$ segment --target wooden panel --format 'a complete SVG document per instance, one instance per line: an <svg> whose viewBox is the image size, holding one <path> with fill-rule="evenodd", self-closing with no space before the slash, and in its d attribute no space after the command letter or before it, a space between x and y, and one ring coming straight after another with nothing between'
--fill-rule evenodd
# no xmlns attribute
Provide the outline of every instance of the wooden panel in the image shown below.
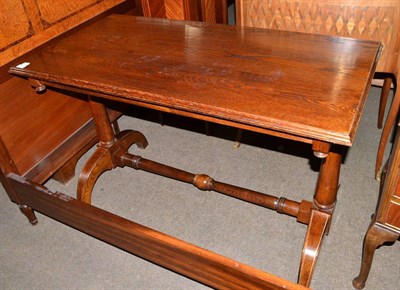
<svg viewBox="0 0 400 290"><path fill-rule="evenodd" d="M144 17L164 18L166 17L165 5L164 1L161 0L155 1L141 0L143 12Z"/></svg>
<svg viewBox="0 0 400 290"><path fill-rule="evenodd" d="M399 232L400 230L400 205L395 203L390 203L389 208L388 206L386 221L386 225L396 228Z"/></svg>
<svg viewBox="0 0 400 290"><path fill-rule="evenodd" d="M10 155L19 171L23 174L28 171L50 153L69 136L73 134L91 119L91 114L90 109L86 101L76 99L57 93L50 91L43 94L36 94L27 81L18 78L14 78L0 85L0 135L7 147Z"/></svg>
<svg viewBox="0 0 400 290"><path fill-rule="evenodd" d="M185 20L185 19L194 20L198 20L198 15L194 16L191 12L190 7L190 3L186 1L180 0L170 0L165 2L165 9L166 17L170 19Z"/></svg>
<svg viewBox="0 0 400 290"><path fill-rule="evenodd" d="M125 1L123 0L83 0L79 1L59 0L0 0L0 66L5 64L60 34L109 9Z"/></svg>
<svg viewBox="0 0 400 290"><path fill-rule="evenodd" d="M14 43L19 42L29 37L33 34L33 30L32 25L25 8L21 1L0 1L0 12L1 10L0 19L0 51L7 49Z"/></svg>
<svg viewBox="0 0 400 290"><path fill-rule="evenodd" d="M376 219L378 223L389 225L400 231L400 191L399 193L400 185L400 127L397 127L394 146L390 155L388 163L388 169L384 181L381 194L377 212L377 217Z"/></svg>
<svg viewBox="0 0 400 290"><path fill-rule="evenodd" d="M141 0L141 4L144 16L156 18L164 18L180 20L188 20L201 21L215 23L227 23L227 4L226 0Z"/></svg>
<svg viewBox="0 0 400 290"><path fill-rule="evenodd" d="M219 23L227 24L228 22L227 9L227 1L225 0L201 0L202 9L201 10L202 17L202 21L206 22Z"/></svg>
<svg viewBox="0 0 400 290"><path fill-rule="evenodd" d="M44 28L47 28L66 18L78 13L95 5L100 1L94 0L82 0L78 1L62 0L36 0L35 3L37 7L40 12L39 16Z"/></svg>
<svg viewBox="0 0 400 290"><path fill-rule="evenodd" d="M7 151L8 159L12 161L19 173L36 182L41 183L46 180L75 155L83 148L89 149L97 141L97 137L90 109L84 96L80 99L50 90L43 94L36 94L25 79L12 78L0 85L0 137L3 141L4 147ZM109 115L111 121L115 121L121 114L110 110Z"/></svg>
<svg viewBox="0 0 400 290"><path fill-rule="evenodd" d="M334 35L381 41L384 45L381 57L376 71L395 72L400 46L400 1L396 0L383 0L379 1L363 0L354 1L334 0L292 0L288 1L274 0L237 0L237 24L245 26L268 28L311 33Z"/></svg>
<svg viewBox="0 0 400 290"><path fill-rule="evenodd" d="M394 194L396 197L400 198L400 180L397 184Z"/></svg>
<svg viewBox="0 0 400 290"><path fill-rule="evenodd" d="M141 2L143 11L143 15L147 17L158 18L165 18L179 20L189 20L198 21L199 17L198 6L197 1L185 0L142 0Z"/></svg>

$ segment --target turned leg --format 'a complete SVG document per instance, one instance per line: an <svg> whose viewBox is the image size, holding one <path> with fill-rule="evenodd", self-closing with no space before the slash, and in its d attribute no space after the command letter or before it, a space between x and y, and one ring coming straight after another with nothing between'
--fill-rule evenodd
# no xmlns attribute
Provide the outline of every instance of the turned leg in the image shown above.
<svg viewBox="0 0 400 290"><path fill-rule="evenodd" d="M364 240L363 253L360 271L358 276L353 280L353 286L357 289L362 289L365 287L365 283L368 277L373 259L374 253L377 248L386 242L395 242L399 238L399 234L397 234L387 229L381 227L374 222L369 228L365 236Z"/></svg>
<svg viewBox="0 0 400 290"><path fill-rule="evenodd" d="M242 129L237 129L237 133L235 142L234 147L235 148L239 148L241 144L242 133Z"/></svg>
<svg viewBox="0 0 400 290"><path fill-rule="evenodd" d="M32 225L36 225L38 222L38 221L32 208L29 207L25 205L19 205L20 211L27 217L29 221Z"/></svg>
<svg viewBox="0 0 400 290"><path fill-rule="evenodd" d="M121 164L118 159L125 153L127 153L132 144L137 143L139 148L144 148L148 145L146 138L140 132L129 130L119 132L119 127L114 124L114 128L110 122L105 106L95 98L89 96L89 101L99 141L98 146L96 150L86 163L78 179L77 198L82 201L91 204L91 197L93 188L99 176L106 171L122 165Z"/></svg>
<svg viewBox="0 0 400 290"><path fill-rule="evenodd" d="M115 167L109 150L115 142L114 132L109 119L105 106L94 97L89 96L88 99L99 140L98 147L95 152L86 163L78 180L77 194L77 198L82 201L87 203L91 203L91 195L95 182L102 173Z"/></svg>
<svg viewBox="0 0 400 290"><path fill-rule="evenodd" d="M381 92L379 108L378 115L378 119L377 126L380 130L382 128L385 111L386 106L388 98L388 97L392 83L392 79L390 78L384 78L384 80Z"/></svg>
<svg viewBox="0 0 400 290"><path fill-rule="evenodd" d="M5 145L0 135L0 162L1 166L0 171L0 181L4 188L11 201L12 201L19 205L20 211L27 217L29 221L32 225L37 225L38 221L34 213L33 209L25 205L24 204L15 188L11 185L6 175L10 173L14 173L20 175L21 175L18 170Z"/></svg>
<svg viewBox="0 0 400 290"><path fill-rule="evenodd" d="M328 213L332 213L334 209L336 202L337 196L337 192L339 185L339 179L341 162L342 156L340 152L336 152L335 150L340 150L340 148L333 148L322 161L317 184L316 191L314 197L314 204L316 208L320 210Z"/></svg>
<svg viewBox="0 0 400 290"><path fill-rule="evenodd" d="M318 179L316 190L314 197L314 203L310 221L305 239L299 271L298 283L304 286L308 287L312 277L324 235L328 233L331 220L331 216L335 206L337 193L341 161L341 154L335 151L335 149L325 154L318 155L323 158Z"/></svg>

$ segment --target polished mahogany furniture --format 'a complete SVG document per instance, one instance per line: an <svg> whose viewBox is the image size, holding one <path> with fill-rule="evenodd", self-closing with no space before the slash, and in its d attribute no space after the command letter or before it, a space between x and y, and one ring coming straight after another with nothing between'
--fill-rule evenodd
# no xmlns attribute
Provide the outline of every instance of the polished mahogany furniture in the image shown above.
<svg viewBox="0 0 400 290"><path fill-rule="evenodd" d="M309 33L350 37L360 39L375 40L381 42L383 46L381 55L377 66L375 78L384 80L381 94L378 118L378 128L382 128L385 110L391 86L396 77L397 69L400 64L398 60L400 53L400 1L396 0L293 0L286 1L274 0L236 0L236 19L237 25L266 28ZM391 119L384 131L383 137L388 136L390 132L386 129L395 125L395 120ZM379 178L382 163L378 156L376 167L376 174ZM388 140L383 140L385 145Z"/></svg>
<svg viewBox="0 0 400 290"><path fill-rule="evenodd" d="M23 60L30 65L22 67L16 62L10 70L11 74L29 79L36 89L55 88L87 94L100 141L96 150L88 160L79 178L77 200L59 192L55 193L15 174L10 169L6 174L6 180L15 191L21 203L123 249L216 288L277 289L299 289L309 285L324 235L328 233L335 205L343 147L352 145L369 89L381 44L376 42L262 29L234 27L216 24L123 16L111 16L46 47ZM300 267L298 285L189 244L90 206L92 189L98 177L105 171L117 167L129 166L190 183L202 190L212 190L295 217L300 222L308 225ZM144 149L148 142L140 132L129 130L114 135L106 112L105 99L164 111L307 143L316 156L322 159L319 177L313 201L295 201L258 192L217 181L204 174L194 174L149 160L127 152L133 143Z"/></svg>
<svg viewBox="0 0 400 290"><path fill-rule="evenodd" d="M398 240L400 236L400 139L400 130L398 129L395 143L389 162L383 175L381 190L381 195L379 200L378 207L370 226L365 236L362 260L359 276L352 281L355 288L360 289L364 288L372 263L374 253L376 248L387 242L394 242ZM390 266L388 265L383 265L382 267Z"/></svg>

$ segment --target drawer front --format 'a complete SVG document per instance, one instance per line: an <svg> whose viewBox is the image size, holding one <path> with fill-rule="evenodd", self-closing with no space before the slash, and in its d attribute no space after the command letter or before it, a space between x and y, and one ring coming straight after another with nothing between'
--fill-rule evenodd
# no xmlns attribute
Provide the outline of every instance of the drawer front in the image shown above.
<svg viewBox="0 0 400 290"><path fill-rule="evenodd" d="M400 232L400 204L392 202L391 202L388 207L386 218L386 225L393 227Z"/></svg>

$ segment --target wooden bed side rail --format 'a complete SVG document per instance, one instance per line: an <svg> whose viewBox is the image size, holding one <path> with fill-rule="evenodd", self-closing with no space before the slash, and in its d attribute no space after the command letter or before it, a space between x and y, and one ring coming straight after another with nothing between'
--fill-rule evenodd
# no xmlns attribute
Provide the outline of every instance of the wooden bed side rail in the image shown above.
<svg viewBox="0 0 400 290"><path fill-rule="evenodd" d="M217 254L146 227L96 207L89 205L63 193L53 192L45 187L30 181L14 173L9 173L6 177L9 183L17 193L22 203L50 217L108 243L188 277L215 288L222 289L309 289L302 286Z"/></svg>

